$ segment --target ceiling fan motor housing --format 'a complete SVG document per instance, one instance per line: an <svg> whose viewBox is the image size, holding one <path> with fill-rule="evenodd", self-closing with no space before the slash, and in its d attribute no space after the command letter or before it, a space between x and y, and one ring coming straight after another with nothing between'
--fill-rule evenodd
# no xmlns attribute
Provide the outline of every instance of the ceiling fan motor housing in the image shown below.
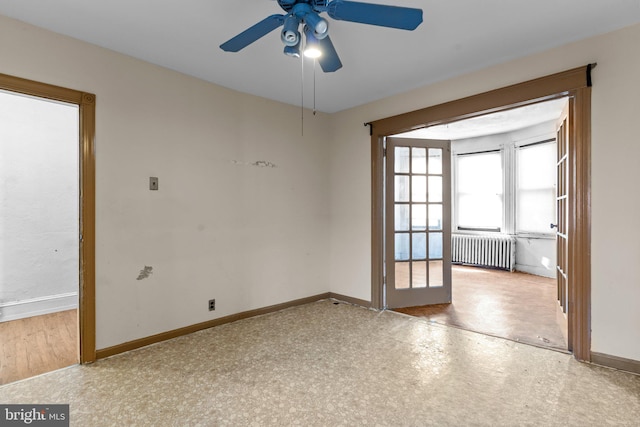
<svg viewBox="0 0 640 427"><path fill-rule="evenodd" d="M283 10L288 13L292 10L295 4L300 3L305 3L310 5L316 12L320 12L325 10L329 1L327 0L278 0L278 3Z"/></svg>

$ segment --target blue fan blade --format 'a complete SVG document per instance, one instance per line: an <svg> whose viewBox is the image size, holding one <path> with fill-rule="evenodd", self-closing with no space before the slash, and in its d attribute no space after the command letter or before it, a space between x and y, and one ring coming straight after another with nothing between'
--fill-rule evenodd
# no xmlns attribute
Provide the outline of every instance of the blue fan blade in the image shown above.
<svg viewBox="0 0 640 427"><path fill-rule="evenodd" d="M329 35L323 39L318 40L323 54L319 57L318 61L320 65L324 72L334 72L341 68L342 64L338 55L331 41Z"/></svg>
<svg viewBox="0 0 640 427"><path fill-rule="evenodd" d="M386 27L409 30L414 30L422 21L422 10L418 9L394 6L364 3L339 0L335 0L328 4L327 9L328 15L334 19Z"/></svg>
<svg viewBox="0 0 640 427"><path fill-rule="evenodd" d="M224 43L220 45L220 48L225 51L232 52L237 52L259 39L280 26L283 25L286 15L275 14L266 18Z"/></svg>

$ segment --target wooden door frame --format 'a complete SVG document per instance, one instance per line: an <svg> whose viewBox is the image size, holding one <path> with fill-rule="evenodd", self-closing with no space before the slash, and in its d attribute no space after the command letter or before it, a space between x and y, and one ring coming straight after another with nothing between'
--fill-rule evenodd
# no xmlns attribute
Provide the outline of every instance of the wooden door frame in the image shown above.
<svg viewBox="0 0 640 427"><path fill-rule="evenodd" d="M591 71L595 63L472 96L368 123L371 129L372 235L372 293L371 297L372 307L383 309L384 269L383 260L384 250L383 139L388 136L434 125L443 124L567 96L573 98L573 104L569 146L569 246L568 250L569 266L569 306L568 327L570 338L569 349L577 360L590 361L591 335L590 331L591 313L591 125Z"/></svg>
<svg viewBox="0 0 640 427"><path fill-rule="evenodd" d="M96 98L93 94L16 77L0 73L0 89L32 96L60 101L77 105L79 109L79 218L79 236L80 240L79 259L79 307L78 311L79 325L79 349L80 363L90 363L96 361L95 320L95 102Z"/></svg>

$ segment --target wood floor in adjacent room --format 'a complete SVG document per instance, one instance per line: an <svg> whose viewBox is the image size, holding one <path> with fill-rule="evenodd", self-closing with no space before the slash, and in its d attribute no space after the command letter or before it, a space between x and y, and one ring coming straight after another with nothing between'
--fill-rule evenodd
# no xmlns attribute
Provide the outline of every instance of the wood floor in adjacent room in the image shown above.
<svg viewBox="0 0 640 427"><path fill-rule="evenodd" d="M9 383L73 365L78 363L78 327L77 310L70 310L0 323L0 385Z"/></svg>
<svg viewBox="0 0 640 427"><path fill-rule="evenodd" d="M434 322L529 344L566 351L567 345L557 321L556 280L520 272L511 272L466 266L453 265L452 270L452 303L429 306L403 308L396 311L415 316L422 317Z"/></svg>

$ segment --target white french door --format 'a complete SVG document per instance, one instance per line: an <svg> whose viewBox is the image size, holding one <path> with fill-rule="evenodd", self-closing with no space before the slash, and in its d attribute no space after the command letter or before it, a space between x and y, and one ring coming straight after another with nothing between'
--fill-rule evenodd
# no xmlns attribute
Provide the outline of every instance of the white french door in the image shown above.
<svg viewBox="0 0 640 427"><path fill-rule="evenodd" d="M386 153L385 214L385 275L386 307L393 308L445 303L451 303L451 189L450 168L451 164L450 141L397 138L387 138Z"/></svg>

